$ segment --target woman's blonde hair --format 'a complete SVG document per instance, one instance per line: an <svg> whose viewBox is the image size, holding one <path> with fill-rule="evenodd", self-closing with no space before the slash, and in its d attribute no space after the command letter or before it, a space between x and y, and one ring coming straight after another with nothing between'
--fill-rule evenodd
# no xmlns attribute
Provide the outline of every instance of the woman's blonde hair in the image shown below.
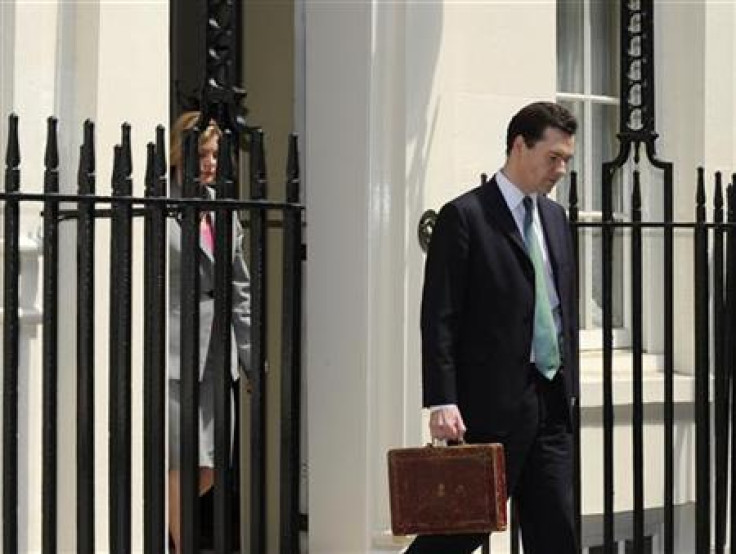
<svg viewBox="0 0 736 554"><path fill-rule="evenodd" d="M183 171L183 144L187 132L195 127L200 118L201 114L199 111L189 111L183 113L178 117L171 130L170 143L170 166L178 171ZM214 121L211 121L207 128L200 132L199 139L199 148L214 136L220 137L222 133Z"/></svg>

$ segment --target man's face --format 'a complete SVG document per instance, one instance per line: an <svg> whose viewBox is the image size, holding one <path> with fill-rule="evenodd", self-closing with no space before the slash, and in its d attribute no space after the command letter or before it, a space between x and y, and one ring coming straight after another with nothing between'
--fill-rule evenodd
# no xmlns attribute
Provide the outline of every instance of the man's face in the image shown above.
<svg viewBox="0 0 736 554"><path fill-rule="evenodd" d="M534 146L528 148L521 135L517 136L514 142L512 154L515 155L522 182L517 184L528 194L535 193L546 194L550 192L558 181L566 174L568 164L574 153L574 136L552 127L547 127L544 132L542 138Z"/></svg>

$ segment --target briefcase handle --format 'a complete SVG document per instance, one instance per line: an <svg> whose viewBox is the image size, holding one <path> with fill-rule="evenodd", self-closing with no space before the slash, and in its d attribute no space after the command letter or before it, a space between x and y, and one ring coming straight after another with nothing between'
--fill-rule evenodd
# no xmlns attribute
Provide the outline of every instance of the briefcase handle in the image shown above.
<svg viewBox="0 0 736 554"><path fill-rule="evenodd" d="M427 447L438 447L457 446L461 446L466 444L465 440L462 438L455 443L449 446L446 439L441 439L433 438L431 443L427 443Z"/></svg>

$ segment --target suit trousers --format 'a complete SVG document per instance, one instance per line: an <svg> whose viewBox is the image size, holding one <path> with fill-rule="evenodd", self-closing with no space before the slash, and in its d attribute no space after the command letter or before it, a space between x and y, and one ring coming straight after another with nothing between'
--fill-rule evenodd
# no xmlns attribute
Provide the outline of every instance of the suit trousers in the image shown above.
<svg viewBox="0 0 736 554"><path fill-rule="evenodd" d="M550 382L530 365L528 386L521 400L519 423L511 432L501 435L474 435L471 428L465 435L468 443L501 442L505 448L508 490L517 505L524 554L575 554L577 550L575 527L572 472L573 462L573 439L564 387L563 370ZM464 534L460 535L419 535L404 554L470 554L481 545L486 534Z"/></svg>

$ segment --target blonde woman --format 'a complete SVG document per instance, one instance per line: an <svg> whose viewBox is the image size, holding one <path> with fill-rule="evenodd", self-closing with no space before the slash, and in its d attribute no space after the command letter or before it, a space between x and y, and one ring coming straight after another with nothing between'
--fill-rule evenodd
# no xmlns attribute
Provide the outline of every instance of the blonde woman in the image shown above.
<svg viewBox="0 0 736 554"><path fill-rule="evenodd" d="M212 487L214 479L214 424L216 373L225 369L216 365L218 341L213 341L215 266L213 247L214 231L211 226L211 221L204 212L200 228L199 278L200 282L199 311L199 495L203 495ZM169 223L170 283L169 310L169 462L169 510L170 530L176 553L180 551L181 530L180 459L180 335L181 313L180 297L181 289L181 227L178 219ZM239 376L238 367L248 370L250 357L250 281L242 250L242 231L234 215L233 222L232 288L232 326L231 378L234 382ZM221 130L212 122L199 135L199 178L202 196L213 198ZM179 117L171 131L172 197L180 196L183 171L182 146L186 133L196 125L200 117L200 112L186 112Z"/></svg>

